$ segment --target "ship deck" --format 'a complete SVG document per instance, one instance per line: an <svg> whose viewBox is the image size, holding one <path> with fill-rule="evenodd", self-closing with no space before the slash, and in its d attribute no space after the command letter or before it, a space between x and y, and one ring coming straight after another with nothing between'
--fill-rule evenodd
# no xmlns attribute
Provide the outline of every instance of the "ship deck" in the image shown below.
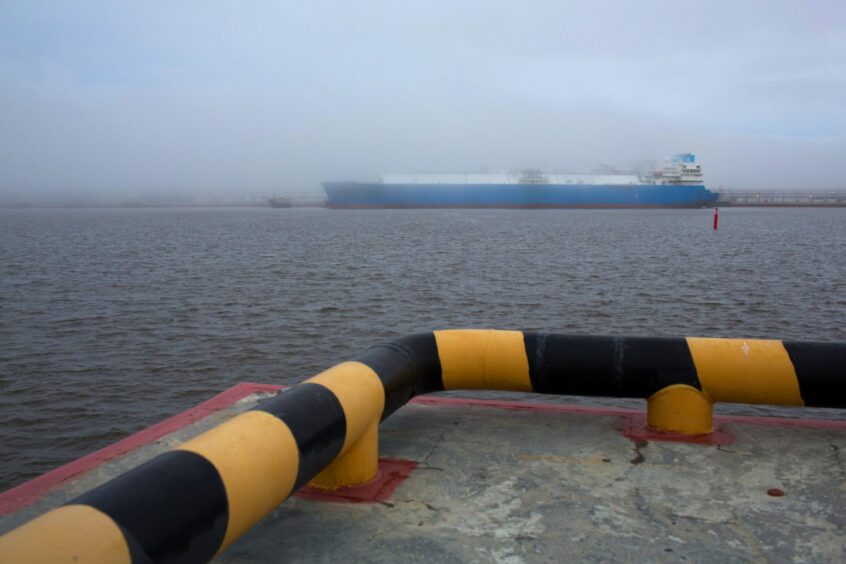
<svg viewBox="0 0 846 564"><path fill-rule="evenodd" d="M846 474L843 451L846 446L846 421L717 416L718 432L694 442L680 442L645 429L643 412L628 409L579 407L556 401L540 403L524 395L495 400L436 397L417 398L380 426L381 475L374 484L325 496L308 489L293 496L216 559L221 562L309 561L489 561L630 560L745 561L753 560L844 561L846 555ZM0 531L4 532L250 408L273 393L275 386L241 384L196 408L0 495Z"/></svg>

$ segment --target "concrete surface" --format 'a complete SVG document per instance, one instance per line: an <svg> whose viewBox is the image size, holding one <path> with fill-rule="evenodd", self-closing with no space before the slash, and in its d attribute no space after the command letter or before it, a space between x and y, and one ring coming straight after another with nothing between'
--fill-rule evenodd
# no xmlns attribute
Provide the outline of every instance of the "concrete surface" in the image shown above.
<svg viewBox="0 0 846 564"><path fill-rule="evenodd" d="M631 441L621 434L624 422L621 416L496 408L470 405L410 404L381 425L381 456L418 461L419 466L386 503L354 504L289 499L217 559L221 562L329 561L424 562L680 561L701 562L795 561L800 562L846 562L846 468L843 460L846 432L842 429L787 427L732 423L721 425L736 437L736 443L722 447L659 441ZM47 495L33 506L0 518L2 532L68 499L256 403L261 397L254 394L228 409L99 468ZM784 497L771 497L767 492L774 488L784 490Z"/></svg>

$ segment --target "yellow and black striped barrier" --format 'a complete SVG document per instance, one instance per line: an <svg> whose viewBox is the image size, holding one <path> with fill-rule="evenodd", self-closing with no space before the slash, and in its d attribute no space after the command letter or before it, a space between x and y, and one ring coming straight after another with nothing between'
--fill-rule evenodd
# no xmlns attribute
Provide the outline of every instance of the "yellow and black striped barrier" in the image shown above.
<svg viewBox="0 0 846 564"><path fill-rule="evenodd" d="M224 549L306 482L328 489L365 482L377 473L377 425L415 396L441 390L473 389L530 391L548 394L643 398L648 400L648 422L655 429L690 434L710 433L712 403L725 402L801 406L846 407L846 344L743 339L594 337L491 330L449 330L410 336L374 347L356 359L336 365L240 415L0 537L0 562L60 561L147 562L169 561L205 562Z"/></svg>

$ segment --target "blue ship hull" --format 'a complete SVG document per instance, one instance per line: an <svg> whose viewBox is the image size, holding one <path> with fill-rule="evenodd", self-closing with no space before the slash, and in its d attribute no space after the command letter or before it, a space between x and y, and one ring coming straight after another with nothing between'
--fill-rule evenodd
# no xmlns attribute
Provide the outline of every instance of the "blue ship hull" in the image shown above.
<svg viewBox="0 0 846 564"><path fill-rule="evenodd" d="M323 186L328 197L327 206L334 208L701 208L715 203L718 195L699 185L602 185L548 184L394 184L347 182L324 182Z"/></svg>

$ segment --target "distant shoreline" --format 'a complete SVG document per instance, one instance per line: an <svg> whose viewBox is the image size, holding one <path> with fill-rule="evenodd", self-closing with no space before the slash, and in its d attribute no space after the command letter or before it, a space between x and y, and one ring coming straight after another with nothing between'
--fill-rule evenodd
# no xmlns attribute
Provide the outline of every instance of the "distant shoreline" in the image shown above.
<svg viewBox="0 0 846 564"><path fill-rule="evenodd" d="M109 204L87 203L12 203L0 202L0 209L165 209L234 208L271 208L267 203L125 203ZM326 208L325 202L299 202L293 201L291 207L298 208Z"/></svg>

